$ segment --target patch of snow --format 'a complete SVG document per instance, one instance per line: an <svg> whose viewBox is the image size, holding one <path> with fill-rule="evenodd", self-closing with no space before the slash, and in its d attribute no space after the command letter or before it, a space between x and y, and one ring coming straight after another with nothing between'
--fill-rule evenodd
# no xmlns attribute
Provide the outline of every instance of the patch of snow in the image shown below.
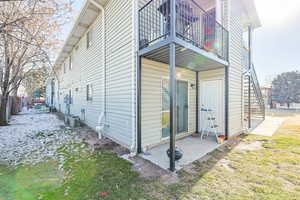
<svg viewBox="0 0 300 200"><path fill-rule="evenodd" d="M224 158L220 160L217 162L217 165L221 167L226 169L227 170L231 172L234 172L234 170L231 166L230 168L230 160Z"/></svg>
<svg viewBox="0 0 300 200"><path fill-rule="evenodd" d="M131 155L129 154L125 154L119 157L124 158L122 159L126 160L131 163L134 164L135 164L133 160L131 159Z"/></svg>
<svg viewBox="0 0 300 200"><path fill-rule="evenodd" d="M250 143L243 142L239 144L235 147L235 149L243 151L250 151L259 150L263 148L262 143L263 142L257 141Z"/></svg>
<svg viewBox="0 0 300 200"><path fill-rule="evenodd" d="M64 128L64 123L58 119L56 115L49 113L40 113L34 110L28 110L26 109L18 115L13 116L9 126L0 127L0 163L7 163L14 166L24 163L29 163L34 164L54 157L59 160L58 156L56 153L59 148L63 145L72 142L79 142L81 141L77 133L69 129Z"/></svg>

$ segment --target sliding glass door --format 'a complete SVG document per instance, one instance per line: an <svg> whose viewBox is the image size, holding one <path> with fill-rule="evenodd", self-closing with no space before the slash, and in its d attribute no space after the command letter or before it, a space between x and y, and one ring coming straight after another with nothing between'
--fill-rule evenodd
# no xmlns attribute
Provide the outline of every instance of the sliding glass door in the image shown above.
<svg viewBox="0 0 300 200"><path fill-rule="evenodd" d="M177 99L177 132L178 134L188 132L188 82L179 80L177 82L177 95L176 93ZM169 88L169 81L165 79L162 82L162 137L165 138L170 136L170 116L169 118L170 113Z"/></svg>

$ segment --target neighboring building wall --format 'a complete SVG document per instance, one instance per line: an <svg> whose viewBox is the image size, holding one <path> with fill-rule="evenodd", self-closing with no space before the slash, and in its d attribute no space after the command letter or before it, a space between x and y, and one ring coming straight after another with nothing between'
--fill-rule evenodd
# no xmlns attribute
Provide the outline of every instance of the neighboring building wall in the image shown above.
<svg viewBox="0 0 300 200"><path fill-rule="evenodd" d="M57 105L57 103L58 99L56 95L57 95L57 93L58 89L56 84L57 84L54 78L51 76L50 75L46 83L46 89L45 94L46 92L45 101L46 105L48 106L52 106L51 104L52 92L52 80L54 79L54 83L55 87L53 88L54 90L53 105L54 107L58 108Z"/></svg>
<svg viewBox="0 0 300 200"><path fill-rule="evenodd" d="M291 103L290 108L295 109L300 109L300 103Z"/></svg>

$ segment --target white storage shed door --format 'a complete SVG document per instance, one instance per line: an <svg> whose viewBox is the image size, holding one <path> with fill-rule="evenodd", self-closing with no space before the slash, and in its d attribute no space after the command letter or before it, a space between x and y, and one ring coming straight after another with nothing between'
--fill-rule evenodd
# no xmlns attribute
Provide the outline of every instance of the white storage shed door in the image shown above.
<svg viewBox="0 0 300 200"><path fill-rule="evenodd" d="M204 80L200 82L200 105L199 103L200 115L199 119L200 121L200 131L202 128L206 128L207 124L206 113L204 112L200 112L202 107L207 109L207 108L212 110L214 115L216 118L216 122L219 127L218 131L224 134L224 108L225 108L224 104L225 100L224 89L224 81L221 79L218 79L214 80Z"/></svg>

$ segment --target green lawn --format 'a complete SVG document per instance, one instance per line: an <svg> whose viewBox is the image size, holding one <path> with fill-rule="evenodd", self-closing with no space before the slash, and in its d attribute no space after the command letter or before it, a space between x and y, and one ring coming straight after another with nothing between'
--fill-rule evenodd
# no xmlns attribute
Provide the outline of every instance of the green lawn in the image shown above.
<svg viewBox="0 0 300 200"><path fill-rule="evenodd" d="M300 116L290 120L281 127L273 137L245 136L241 139L244 144L258 142L262 147L252 150L244 150L234 147L234 143L212 153L208 161L195 163L193 169L179 171L180 182L176 184L164 185L161 180L149 181L140 179L137 173L132 171L130 163L119 158L115 154L107 152L91 153L87 151L81 145L69 145L59 151L66 161L63 166L63 170L59 170L59 162L51 161L33 166L19 166L15 171L4 166L0 166L0 200L33 200L37 199L56 200L70 200L125 199L180 199L185 200L190 199L226 199L235 200L249 199L292 200L300 199Z"/></svg>
<svg viewBox="0 0 300 200"><path fill-rule="evenodd" d="M74 200L107 199L152 199L145 194L142 186L145 182L137 177L139 175L131 170L131 164L112 153L107 152L91 153L85 150L79 145L70 145L61 149L60 153L66 160L63 171L59 169L58 163L54 161L47 162L33 166L21 166L14 170L9 169L4 166L0 166L0 200L33 200L37 199L58 200Z"/></svg>

